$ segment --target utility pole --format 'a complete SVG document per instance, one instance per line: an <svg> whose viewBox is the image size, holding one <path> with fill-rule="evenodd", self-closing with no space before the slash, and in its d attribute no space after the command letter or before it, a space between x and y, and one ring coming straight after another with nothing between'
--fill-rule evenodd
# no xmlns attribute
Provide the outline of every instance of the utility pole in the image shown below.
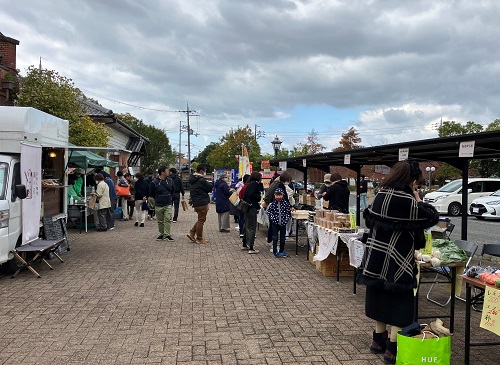
<svg viewBox="0 0 500 365"><path fill-rule="evenodd" d="M192 113L196 113L196 111L194 110L190 110L187 102L187 107L185 111L180 111L178 112L186 113L187 117L187 122L188 142L188 174L192 173L191 172L191 166L190 147L190 134L194 134L192 129L190 127L190 116L200 116Z"/></svg>
<svg viewBox="0 0 500 365"><path fill-rule="evenodd" d="M256 124L255 123L254 136L255 141L257 141L257 139L265 136L265 132L264 131L260 131L260 129L258 132L257 128L259 127L261 127Z"/></svg>

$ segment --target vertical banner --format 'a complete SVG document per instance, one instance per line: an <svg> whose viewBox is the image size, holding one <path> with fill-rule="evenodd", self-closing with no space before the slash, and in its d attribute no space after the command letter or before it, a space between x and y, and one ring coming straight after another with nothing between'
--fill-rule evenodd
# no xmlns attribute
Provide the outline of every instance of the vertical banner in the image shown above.
<svg viewBox="0 0 500 365"><path fill-rule="evenodd" d="M246 174L251 174L251 166L249 160L249 158L245 156L239 156L239 177L242 177Z"/></svg>
<svg viewBox="0 0 500 365"><path fill-rule="evenodd" d="M21 183L25 185L27 193L27 197L22 202L22 245L38 238L39 232L39 228L42 190L41 189L41 171L42 147L21 144Z"/></svg>

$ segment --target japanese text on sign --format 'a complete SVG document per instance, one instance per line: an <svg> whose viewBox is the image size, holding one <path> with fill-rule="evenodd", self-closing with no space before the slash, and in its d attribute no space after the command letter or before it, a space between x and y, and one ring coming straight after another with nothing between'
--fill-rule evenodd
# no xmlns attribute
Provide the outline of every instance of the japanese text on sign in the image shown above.
<svg viewBox="0 0 500 365"><path fill-rule="evenodd" d="M399 161L403 161L408 159L409 153L409 148L400 148L399 151Z"/></svg>
<svg viewBox="0 0 500 365"><path fill-rule="evenodd" d="M459 157L473 157L474 153L474 151L475 141L463 141L465 142L460 142L459 153Z"/></svg>
<svg viewBox="0 0 500 365"><path fill-rule="evenodd" d="M485 289L484 302L481 317L480 327L492 332L500 336L500 290L492 287L486 287Z"/></svg>

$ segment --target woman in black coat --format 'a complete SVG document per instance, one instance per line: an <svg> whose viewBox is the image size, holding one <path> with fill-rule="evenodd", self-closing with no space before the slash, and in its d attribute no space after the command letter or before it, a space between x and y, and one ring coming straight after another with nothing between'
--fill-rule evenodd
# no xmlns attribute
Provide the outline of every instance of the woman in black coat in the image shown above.
<svg viewBox="0 0 500 365"><path fill-rule="evenodd" d="M225 233L230 232L230 219L229 215L231 204L229 200L231 193L229 187L227 183L227 174L221 174L219 178L215 183L216 211L218 213L218 217L219 231Z"/></svg>
<svg viewBox="0 0 500 365"><path fill-rule="evenodd" d="M432 226L438 222L439 215L435 208L420 199L417 189L418 182L422 177L422 173L417 162L402 161L393 166L389 175L385 179L371 206L364 211L365 222L370 231L365 251L362 275L358 276L358 281L366 285L365 315L375 321L375 329L370 349L371 353L384 353L384 361L389 364L395 364L397 331L413 323L414 301L414 291L417 287L417 267L414 257L414 251L425 246L424 229ZM387 325L391 326L390 337L388 338Z"/></svg>
<svg viewBox="0 0 500 365"><path fill-rule="evenodd" d="M243 195L243 200L250 204L249 210L245 213L245 230L242 250L248 250L249 254L255 254L260 252L254 248L255 235L257 224L257 212L260 208L260 201L264 190L262 182L261 184L262 175L258 172L253 172L250 176L248 185L247 185Z"/></svg>

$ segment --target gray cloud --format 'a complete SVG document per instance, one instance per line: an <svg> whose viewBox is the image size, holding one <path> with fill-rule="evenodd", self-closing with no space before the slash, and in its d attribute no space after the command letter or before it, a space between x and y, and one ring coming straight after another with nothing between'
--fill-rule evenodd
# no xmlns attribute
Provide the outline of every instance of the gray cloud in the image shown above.
<svg viewBox="0 0 500 365"><path fill-rule="evenodd" d="M129 0L97 1L76 1L54 0L47 3L31 0L12 2L0 0L4 13L0 15L1 33L20 40L18 59L22 65L37 64L39 55L52 67L73 78L81 88L134 104L162 106L166 109L184 107L187 99L213 118L220 118L222 134L231 120L241 125L261 119L277 120L276 112L285 112L297 105L329 105L336 108L365 109L356 124L368 132L374 123L412 127L436 120L442 110L461 111L454 119L494 118L500 114L497 83L500 71L499 26L496 15L500 13L500 3L496 1L436 1L356 0L334 1L306 0L227 0L211 1L191 0L138 2ZM156 119L173 128L179 117L156 114ZM75 70L94 79L79 75Z"/></svg>

